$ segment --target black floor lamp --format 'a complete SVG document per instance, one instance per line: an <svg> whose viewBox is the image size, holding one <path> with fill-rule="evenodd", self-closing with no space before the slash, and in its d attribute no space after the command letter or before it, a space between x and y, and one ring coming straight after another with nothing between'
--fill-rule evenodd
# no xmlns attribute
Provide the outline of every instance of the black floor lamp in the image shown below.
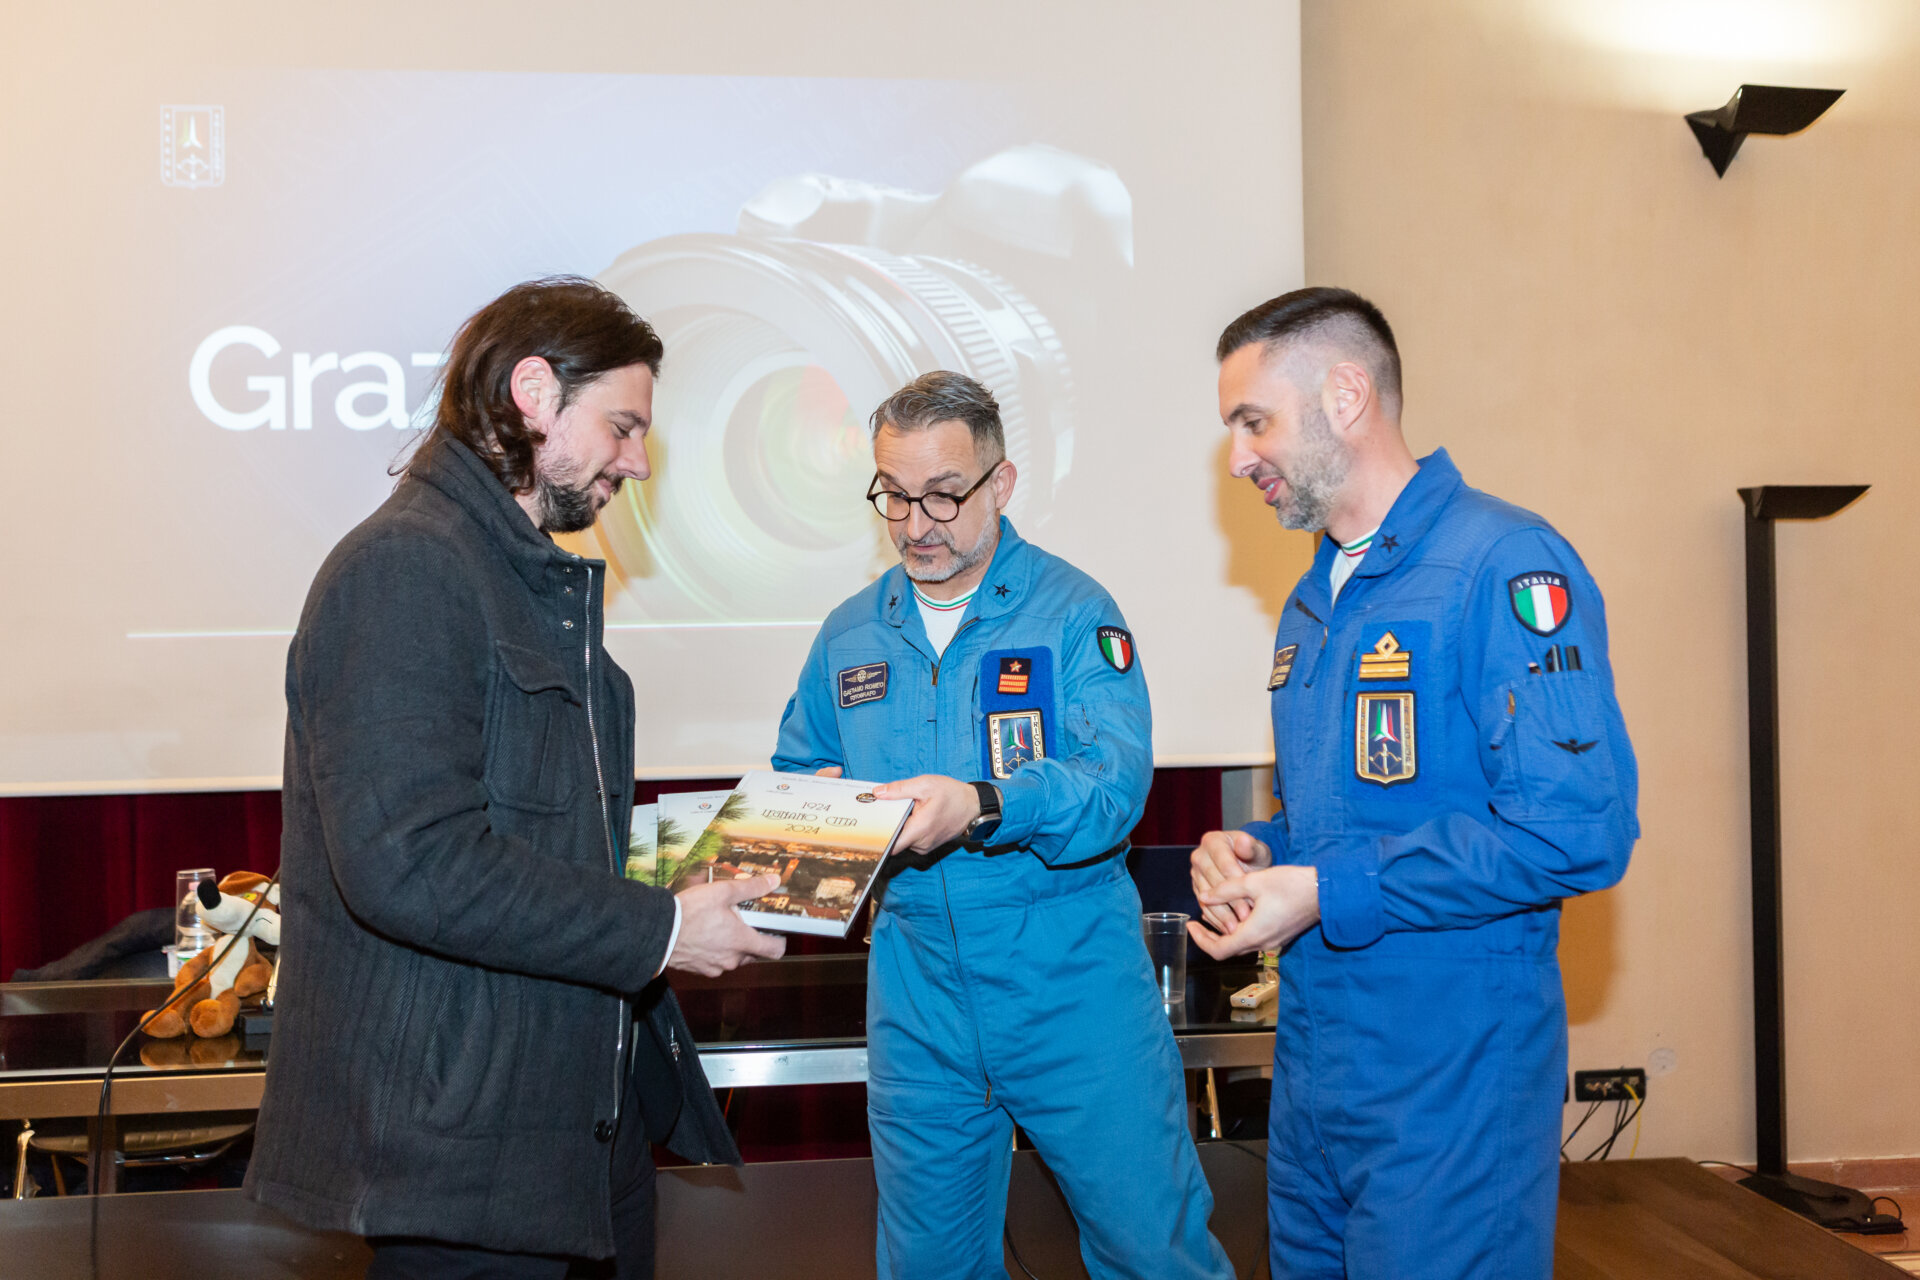
<svg viewBox="0 0 1920 1280"><path fill-rule="evenodd" d="M1857 1190L1790 1174L1787 1169L1782 914L1775 522L1821 518L1835 514L1866 492L1867 485L1827 486L1775 485L1738 490L1745 505L1751 835L1756 1112L1758 1171L1740 1184L1831 1229L1877 1227L1870 1200Z"/></svg>

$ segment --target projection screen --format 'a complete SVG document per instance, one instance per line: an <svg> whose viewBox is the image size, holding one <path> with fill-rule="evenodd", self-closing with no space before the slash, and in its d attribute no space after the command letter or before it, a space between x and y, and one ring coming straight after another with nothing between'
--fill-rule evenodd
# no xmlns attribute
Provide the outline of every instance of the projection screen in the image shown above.
<svg viewBox="0 0 1920 1280"><path fill-rule="evenodd" d="M652 481L627 487L574 549L609 561L607 648L637 682L641 776L716 776L764 764L813 630L831 607L895 561L883 524L862 499L872 474L865 420L879 398L923 370L951 367L981 377L1000 398L1019 480L1009 515L1022 534L1100 578L1128 616L1152 690L1160 764L1270 761L1264 690L1276 600L1299 569L1300 535L1281 535L1249 486L1226 482L1210 345L1233 314L1302 280L1297 5L1220 3L1171 16L1145 4L1026 6L703 5L675 14L611 2L553 6L308 6L41 11L10 49L4 347L13 403L0 639L0 793L277 786L286 648L311 577L330 547L383 500L433 404L433 378L460 319L517 280L565 272L599 278L660 328L667 352L656 403Z"/></svg>

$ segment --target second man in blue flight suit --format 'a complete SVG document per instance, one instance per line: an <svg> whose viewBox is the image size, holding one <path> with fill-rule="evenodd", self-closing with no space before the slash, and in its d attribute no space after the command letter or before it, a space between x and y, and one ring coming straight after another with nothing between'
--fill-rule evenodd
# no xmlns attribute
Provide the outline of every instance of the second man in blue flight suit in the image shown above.
<svg viewBox="0 0 1920 1280"><path fill-rule="evenodd" d="M1082 1257L1092 1277L1230 1278L1230 1263L1207 1229L1212 1203L1186 1124L1179 1056L1140 938L1140 905L1122 856L1152 781L1151 722L1147 691L1131 636L1112 598L1088 576L1023 540L1002 515L1017 481L991 392L962 374L931 373L895 393L873 415L876 476L871 492L903 561L833 611L817 636L782 722L774 768L884 780L881 795L915 799L874 927L869 984L869 1117L879 1198L878 1273L885 1278L980 1280L1004 1277L1002 1237L1014 1124L1024 1129L1056 1177L1080 1225Z"/></svg>
<svg viewBox="0 0 1920 1280"><path fill-rule="evenodd" d="M1346 290L1315 288L1280 296L1234 321L1219 340L1221 415L1230 432L1232 473L1253 480L1286 527L1328 534L1282 612L1269 679L1281 813L1238 833L1210 833L1193 855L1195 887L1224 938L1194 926L1200 943L1216 955L1284 944L1269 1151L1272 1275L1281 1280L1548 1280L1552 1259L1567 1032L1557 954L1559 901L1618 881L1637 833L1635 760L1613 692L1603 601L1575 550L1541 518L1467 486L1444 450L1417 461L1400 434L1400 364L1391 329L1374 305Z"/></svg>

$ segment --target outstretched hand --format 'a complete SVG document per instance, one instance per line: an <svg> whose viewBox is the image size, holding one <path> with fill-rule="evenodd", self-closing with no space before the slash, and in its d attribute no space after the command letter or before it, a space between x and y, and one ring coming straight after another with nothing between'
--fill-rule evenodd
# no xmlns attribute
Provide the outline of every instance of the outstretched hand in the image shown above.
<svg viewBox="0 0 1920 1280"><path fill-rule="evenodd" d="M1319 922L1318 871L1311 866L1271 866L1230 878L1196 895L1204 907L1223 906L1235 912L1236 921L1229 929L1218 932L1195 921L1187 927L1196 945L1218 960L1247 952L1280 948Z"/></svg>
<svg viewBox="0 0 1920 1280"><path fill-rule="evenodd" d="M735 908L743 902L765 895L779 886L779 876L768 874L749 878L694 885L676 895L681 908L681 926L667 967L712 978L754 958L773 959L784 955L786 939L762 933L748 926Z"/></svg>

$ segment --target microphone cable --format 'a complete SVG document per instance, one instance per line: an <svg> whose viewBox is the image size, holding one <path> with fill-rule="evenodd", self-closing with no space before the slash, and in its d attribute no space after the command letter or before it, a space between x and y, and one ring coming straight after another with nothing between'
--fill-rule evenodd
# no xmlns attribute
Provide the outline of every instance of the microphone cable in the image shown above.
<svg viewBox="0 0 1920 1280"><path fill-rule="evenodd" d="M99 1255L99 1220L103 1161L111 1157L105 1144L106 1119L110 1112L110 1098L114 1072L121 1057L139 1034L158 1016L176 1004L199 986L196 981L173 991L167 1000L140 1019L111 1055L103 1074L95 1122L88 1146L89 1153L88 1188L91 1199L89 1242L90 1273L93 1280L100 1280ZM256 901L246 917L207 967L206 972L210 974L247 935L248 928L268 901L268 894L278 883L281 868L277 867L266 883L260 887ZM215 881L201 880L196 890L202 905L208 909L218 904L220 892ZM216 896L214 902L207 903L208 885Z"/></svg>

